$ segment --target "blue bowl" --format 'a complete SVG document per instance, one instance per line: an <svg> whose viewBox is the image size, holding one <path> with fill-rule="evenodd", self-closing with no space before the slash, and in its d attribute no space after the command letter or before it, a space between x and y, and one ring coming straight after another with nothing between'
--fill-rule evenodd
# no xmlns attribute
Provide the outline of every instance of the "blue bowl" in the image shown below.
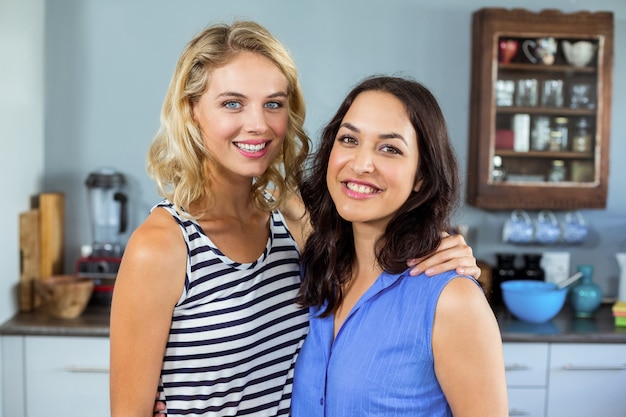
<svg viewBox="0 0 626 417"><path fill-rule="evenodd" d="M549 283L541 281L525 280L512 280L503 282L500 285L502 292L503 301L508 310L517 318L523 321L534 323L544 323L549 321L559 313L565 302L568 289L564 288L559 290L554 283Z"/></svg>

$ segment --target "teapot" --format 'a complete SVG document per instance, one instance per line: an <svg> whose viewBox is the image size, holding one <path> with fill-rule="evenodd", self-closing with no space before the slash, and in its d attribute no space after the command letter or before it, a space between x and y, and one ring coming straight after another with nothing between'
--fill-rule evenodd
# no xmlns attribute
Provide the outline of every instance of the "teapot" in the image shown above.
<svg viewBox="0 0 626 417"><path fill-rule="evenodd" d="M589 64L593 57L597 49L598 46L589 41L580 41L573 43L563 39L562 43L563 51L566 59L569 64L579 67L583 67Z"/></svg>

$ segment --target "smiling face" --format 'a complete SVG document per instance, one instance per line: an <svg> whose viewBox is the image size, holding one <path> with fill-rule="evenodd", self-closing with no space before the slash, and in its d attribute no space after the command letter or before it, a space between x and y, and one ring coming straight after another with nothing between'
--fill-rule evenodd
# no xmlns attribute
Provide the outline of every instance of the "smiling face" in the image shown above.
<svg viewBox="0 0 626 417"><path fill-rule="evenodd" d="M375 225L383 230L396 212L405 203L412 191L417 190L416 179L419 157L416 132L407 114L404 104L392 94L378 91L367 91L358 95L342 120L330 154L326 178L328 189L340 216L349 222Z"/></svg>
<svg viewBox="0 0 626 417"><path fill-rule="evenodd" d="M212 173L229 174L250 178L262 175L280 151L287 130L288 118L288 83L286 78L276 65L262 55L250 52L241 52L228 64L212 71L208 87L193 108L194 119L200 128L205 145L220 166Z"/></svg>

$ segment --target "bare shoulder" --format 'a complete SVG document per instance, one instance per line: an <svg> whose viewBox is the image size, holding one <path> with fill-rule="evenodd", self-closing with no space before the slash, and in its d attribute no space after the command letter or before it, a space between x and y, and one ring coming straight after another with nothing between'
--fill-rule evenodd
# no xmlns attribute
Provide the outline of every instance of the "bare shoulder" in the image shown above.
<svg viewBox="0 0 626 417"><path fill-rule="evenodd" d="M187 253L186 246L179 226L169 213L162 209L154 209L146 219L132 234L125 249L119 273L115 285L130 286L139 290L149 290L153 293L157 292L166 297L178 298L176 294L180 294L185 277Z"/></svg>
<svg viewBox="0 0 626 417"><path fill-rule="evenodd" d="M451 280L441 292L437 305L437 314L440 318L439 323L457 323L466 326L468 321L473 320L483 321L484 320L490 320L494 317L493 312L489 304L483 291L475 281L469 278L463 277L458 277Z"/></svg>
<svg viewBox="0 0 626 417"><path fill-rule="evenodd" d="M288 198L280 209L287 224L288 229L296 241L301 250L302 250L311 231L311 227L308 213L299 195L294 195Z"/></svg>

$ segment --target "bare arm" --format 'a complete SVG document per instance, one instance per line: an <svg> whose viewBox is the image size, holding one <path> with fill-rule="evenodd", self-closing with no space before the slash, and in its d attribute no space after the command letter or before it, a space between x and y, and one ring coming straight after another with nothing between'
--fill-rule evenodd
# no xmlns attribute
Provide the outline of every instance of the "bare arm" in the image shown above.
<svg viewBox="0 0 626 417"><path fill-rule="evenodd" d="M146 221L132 235L127 246L116 280L111 312L110 347L110 385L111 413L112 417L141 416L152 416L155 398L166 344L169 332L173 308L180 296L184 283L186 259L186 251L180 230L171 217L161 208L151 213Z"/></svg>
<svg viewBox="0 0 626 417"><path fill-rule="evenodd" d="M508 417L508 405L501 335L494 315L482 291L470 279L458 278L451 281L444 289L438 301L433 329L433 350L436 374L455 417Z"/></svg>
<svg viewBox="0 0 626 417"><path fill-rule="evenodd" d="M434 275L454 269L459 275L469 275L479 280L482 271L478 266L471 247L466 242L462 235L453 235L443 232L443 240L435 253L428 257L409 260L408 266L413 267L410 275L417 275L423 271L428 275ZM302 251L307 239L312 230L307 212L301 199L296 195L289 199L281 209L288 228Z"/></svg>
<svg viewBox="0 0 626 417"><path fill-rule="evenodd" d="M309 216L299 195L294 195L286 201L283 207L281 207L281 211L284 217L290 232L301 250L303 250L307 239L312 230L309 218Z"/></svg>
<svg viewBox="0 0 626 417"><path fill-rule="evenodd" d="M422 272L430 276L449 271L454 270L460 275L468 275L480 280L481 270L478 266L471 247L466 242L462 235L453 235L443 232L443 240L435 253L427 257L409 260L408 266L413 267L411 271L411 275L417 275Z"/></svg>

